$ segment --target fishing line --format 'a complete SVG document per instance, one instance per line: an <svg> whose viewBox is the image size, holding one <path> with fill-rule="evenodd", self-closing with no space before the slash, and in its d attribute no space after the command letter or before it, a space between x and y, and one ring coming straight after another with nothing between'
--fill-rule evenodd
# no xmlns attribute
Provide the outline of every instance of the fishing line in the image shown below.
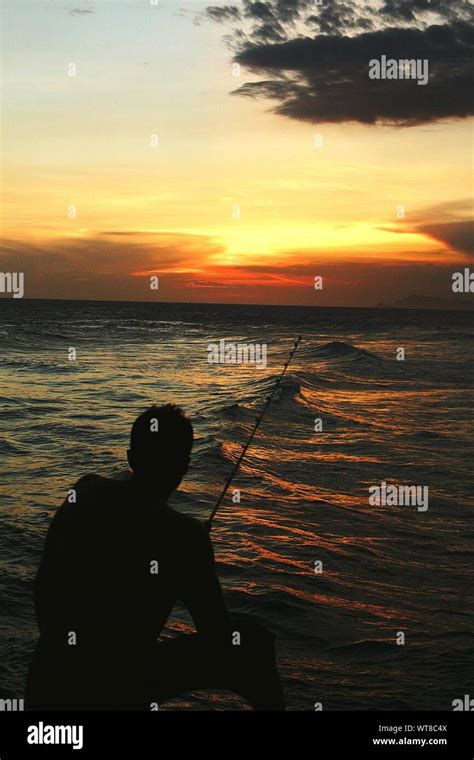
<svg viewBox="0 0 474 760"><path fill-rule="evenodd" d="M288 367L303 337L299 336L297 341L294 343L294 347L290 353L288 360L285 363L282 371L276 382L272 392L267 398L266 402L260 415L257 419L247 442L243 447L240 455L229 478L226 480L225 485L216 503L207 523L209 531L212 527L212 522L237 471L248 449L259 426Z"/></svg>

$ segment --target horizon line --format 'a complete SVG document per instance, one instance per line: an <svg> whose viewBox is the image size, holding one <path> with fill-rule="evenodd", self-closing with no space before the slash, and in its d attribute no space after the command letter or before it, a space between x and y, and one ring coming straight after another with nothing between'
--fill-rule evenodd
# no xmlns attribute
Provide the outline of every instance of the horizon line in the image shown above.
<svg viewBox="0 0 474 760"><path fill-rule="evenodd" d="M465 306L459 308L451 307L438 307L422 306L418 307L408 306L398 306L387 304L365 306L361 305L344 306L308 304L275 304L243 303L201 302L171 301L134 300L70 298L45 298L37 297L16 299L9 297L7 298L0 298L0 302L31 301L86 303L144 304L163 305L165 304L183 306L217 306L271 308L328 309L358 309L408 311L452 311L459 312L472 311L474 307L466 302Z"/></svg>

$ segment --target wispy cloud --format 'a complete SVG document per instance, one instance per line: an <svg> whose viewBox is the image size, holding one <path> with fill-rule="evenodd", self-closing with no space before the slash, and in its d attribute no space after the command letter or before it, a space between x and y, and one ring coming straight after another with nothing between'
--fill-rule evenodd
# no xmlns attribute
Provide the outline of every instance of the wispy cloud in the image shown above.
<svg viewBox="0 0 474 760"><path fill-rule="evenodd" d="M94 10L92 9L73 8L68 10L69 15L74 16L83 16L87 15L94 14Z"/></svg>

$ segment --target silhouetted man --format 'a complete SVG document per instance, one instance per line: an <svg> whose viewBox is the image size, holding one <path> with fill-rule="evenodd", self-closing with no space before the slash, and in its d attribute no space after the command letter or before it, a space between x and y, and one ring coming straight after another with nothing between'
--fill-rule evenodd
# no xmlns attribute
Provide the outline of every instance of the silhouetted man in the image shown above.
<svg viewBox="0 0 474 760"><path fill-rule="evenodd" d="M129 480L110 480L91 474L80 479L57 512L49 528L43 556L34 586L35 605L40 634L27 681L26 700L28 709L147 709L186 691L209 688L231 689L246 698L256 709L284 709L281 690L274 662L273 636L255 623L231 620L223 598L207 528L202 522L173 510L166 504L171 493L178 487L188 468L193 441L193 426L178 407L171 405L150 408L133 423L128 459L133 475ZM184 603L192 617L198 633L158 642L158 638L177 599Z"/></svg>

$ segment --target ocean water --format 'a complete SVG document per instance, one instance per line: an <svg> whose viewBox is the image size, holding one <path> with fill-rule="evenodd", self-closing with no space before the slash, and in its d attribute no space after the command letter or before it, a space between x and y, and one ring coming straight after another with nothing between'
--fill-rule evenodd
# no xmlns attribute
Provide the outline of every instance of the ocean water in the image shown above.
<svg viewBox="0 0 474 760"><path fill-rule="evenodd" d="M289 710L311 710L320 702L324 710L397 709L452 709L452 700L474 692L472 401L474 318L472 313L388 310L0 300L0 466L0 696L22 697L27 666L37 635L31 593L47 527L70 485L89 471L117 478L124 474L129 430L135 416L152 403L178 402L192 418L197 438L190 471L171 504L199 517L207 517L278 375L296 336L302 334L302 342L233 484L242 491L240 505L227 497L218 513L212 535L227 603L234 612L252 614L276 634L279 666ZM267 344L268 366L208 364L207 344L220 339ZM427 511L411 506L369 506L368 488L382 482L430 487ZM163 709L246 709L240 700L227 694L196 693L167 704ZM185 609L176 609L167 627L170 634L187 630L191 624ZM67 360L70 346L77 350L77 360ZM405 348L405 361L395 358L398 347ZM324 430L315 432L315 418L321 418ZM396 644L399 632L405 633L405 645ZM322 574L314 573L316 561L322 561Z"/></svg>

